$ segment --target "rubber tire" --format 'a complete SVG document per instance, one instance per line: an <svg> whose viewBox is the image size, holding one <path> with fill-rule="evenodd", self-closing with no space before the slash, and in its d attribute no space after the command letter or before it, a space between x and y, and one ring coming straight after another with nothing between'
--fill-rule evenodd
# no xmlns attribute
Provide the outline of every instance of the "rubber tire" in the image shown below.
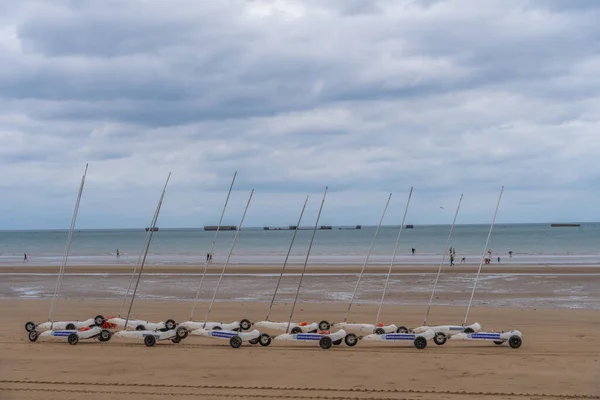
<svg viewBox="0 0 600 400"><path fill-rule="evenodd" d="M493 341L494 344L499 345L501 345L505 342L501 341Z"/></svg>
<svg viewBox="0 0 600 400"><path fill-rule="evenodd" d="M181 326L176 329L176 336L181 340L186 339L189 333L188 329L182 326Z"/></svg>
<svg viewBox="0 0 600 400"><path fill-rule="evenodd" d="M77 329L75 325L72 323L70 323L66 325L65 330L75 330Z"/></svg>
<svg viewBox="0 0 600 400"><path fill-rule="evenodd" d="M349 333L344 339L345 342L347 346L351 347L355 346L358 342L358 337L353 333Z"/></svg>
<svg viewBox="0 0 600 400"><path fill-rule="evenodd" d="M219 326L216 326L211 329L213 330L221 330L223 329Z"/></svg>
<svg viewBox="0 0 600 400"><path fill-rule="evenodd" d="M27 332L30 332L35 330L36 326L35 322L29 321L25 324L25 328Z"/></svg>
<svg viewBox="0 0 600 400"><path fill-rule="evenodd" d="M33 330L28 333L28 337L31 342L36 342L39 337L37 331Z"/></svg>
<svg viewBox="0 0 600 400"><path fill-rule="evenodd" d="M508 341L510 347L514 349L518 349L522 345L522 341L521 337L517 336L518 335L514 335L510 337Z"/></svg>
<svg viewBox="0 0 600 400"><path fill-rule="evenodd" d="M333 340L333 345L336 345L337 346L342 344L343 339L339 339L334 341Z"/></svg>
<svg viewBox="0 0 600 400"><path fill-rule="evenodd" d="M441 332L437 332L439 333L436 333L433 339L433 340L435 344L440 346L445 344L447 340L447 336L443 333Z"/></svg>
<svg viewBox="0 0 600 400"><path fill-rule="evenodd" d="M246 319L242 319L239 323L240 323L240 329L243 331L248 331L252 326L252 324L250 320Z"/></svg>
<svg viewBox="0 0 600 400"><path fill-rule="evenodd" d="M403 326L399 326L396 331L396 333L409 333L409 331L407 327Z"/></svg>
<svg viewBox="0 0 600 400"><path fill-rule="evenodd" d="M143 325L140 325L136 326L135 330L138 331L142 331L146 330L145 326Z"/></svg>
<svg viewBox="0 0 600 400"><path fill-rule="evenodd" d="M94 322L96 326L102 327L106 321L105 317L102 316L102 315L98 315L94 318Z"/></svg>
<svg viewBox="0 0 600 400"><path fill-rule="evenodd" d="M168 330L173 330L177 326L176 322L172 319L168 319L165 323L165 328Z"/></svg>
<svg viewBox="0 0 600 400"><path fill-rule="evenodd" d="M318 326L320 331L326 331L330 329L331 325L328 321L324 320L323 320L319 322Z"/></svg>
<svg viewBox="0 0 600 400"><path fill-rule="evenodd" d="M327 336L325 336L321 338L319 342L319 346L323 349L328 349L332 347L333 342L331 338Z"/></svg>
<svg viewBox="0 0 600 400"><path fill-rule="evenodd" d="M469 328L465 328L463 332L468 334L470 333L474 333L474 330L473 329L468 327Z"/></svg>
<svg viewBox="0 0 600 400"><path fill-rule="evenodd" d="M258 344L258 343L260 339L260 337L257 338L253 339L252 339L248 341L251 345L255 345Z"/></svg>
<svg viewBox="0 0 600 400"><path fill-rule="evenodd" d="M374 330L374 334L380 335L385 334L385 330L382 328L377 328Z"/></svg>
<svg viewBox="0 0 600 400"><path fill-rule="evenodd" d="M98 335L98 340L101 342L106 342L110 340L112 336L111 332L107 330L102 330L100 333L99 337Z"/></svg>
<svg viewBox="0 0 600 400"><path fill-rule="evenodd" d="M72 333L68 335L67 340L70 345L76 345L79 341L79 337L76 333Z"/></svg>
<svg viewBox="0 0 600 400"><path fill-rule="evenodd" d="M290 334L295 334L302 333L302 329L300 327L296 326L292 328L290 332L292 333Z"/></svg>
<svg viewBox="0 0 600 400"><path fill-rule="evenodd" d="M266 347L270 345L272 340L269 334L264 333L260 336L259 340L259 344L264 347Z"/></svg>
<svg viewBox="0 0 600 400"><path fill-rule="evenodd" d="M414 341L414 345L416 348L421 350L427 347L427 339L421 336L417 337L416 337Z"/></svg>
<svg viewBox="0 0 600 400"><path fill-rule="evenodd" d="M151 347L155 345L156 343L156 339L154 335L148 335L144 337L144 343L147 347Z"/></svg>
<svg viewBox="0 0 600 400"><path fill-rule="evenodd" d="M237 335L230 338L229 343L232 348L236 349L242 346L242 339L238 336Z"/></svg>
<svg viewBox="0 0 600 400"><path fill-rule="evenodd" d="M176 344L180 343L182 339L180 337L176 336L177 337L171 338L171 342Z"/></svg>

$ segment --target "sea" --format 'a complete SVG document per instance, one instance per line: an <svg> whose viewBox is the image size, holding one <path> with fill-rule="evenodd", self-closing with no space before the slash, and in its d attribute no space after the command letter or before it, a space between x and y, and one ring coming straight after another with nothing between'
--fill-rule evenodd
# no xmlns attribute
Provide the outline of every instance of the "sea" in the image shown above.
<svg viewBox="0 0 600 400"><path fill-rule="evenodd" d="M454 249L457 264L464 256L467 265L479 263L483 254L491 249L493 264L499 263L563 265L600 265L600 223L582 223L577 227L551 227L551 223L541 224L496 224L486 247L489 225L456 225L448 243L450 225L418 225L400 230L400 226L382 226L375 242L369 264L390 264L397 243L396 264L438 264L443 254L448 254L450 246ZM202 229L160 229L154 232L146 263L164 265L203 265L214 241L213 264L222 264L231 253L229 264L248 265L271 265L282 264L288 252L294 230L268 230L259 227L240 229L234 246L235 231L219 231L215 239L215 232ZM74 231L68 261L71 266L135 264L140 256L147 233L144 228L105 230L82 229ZM18 230L12 231L0 231L0 266L16 266L24 264L24 253L28 259L27 265L59 265L62 261L68 234L67 230ZM375 226L349 227L334 227L330 229L317 230L311 250L309 263L321 265L358 265L364 262L376 230ZM288 263L293 264L304 263L313 232L309 229L298 230Z"/></svg>

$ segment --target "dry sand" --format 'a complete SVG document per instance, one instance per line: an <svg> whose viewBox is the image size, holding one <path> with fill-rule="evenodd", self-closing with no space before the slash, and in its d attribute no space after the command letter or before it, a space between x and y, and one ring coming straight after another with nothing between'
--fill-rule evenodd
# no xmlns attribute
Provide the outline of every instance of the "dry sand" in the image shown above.
<svg viewBox="0 0 600 400"><path fill-rule="evenodd" d="M417 350L408 343L394 346L361 342L352 349L344 345L323 351L314 343L275 342L269 347L245 345L235 351L224 341L190 336L181 343L161 342L152 348L146 348L142 343L116 338L107 343L81 341L76 347L56 339L29 343L23 326L26 320L44 321L49 307L49 300L1 300L0 305L0 399L93 399L120 398L135 399L161 398L173 395L201 398L230 399L244 398L261 399L463 399L515 399L600 398L600 310L479 308L472 309L470 322L479 321L487 330L520 329L524 336L523 346L516 350L486 342L449 342L441 347L431 342L425 350ZM159 301L136 301L133 317L158 321L170 318L186 320L191 304ZM86 318L99 314L114 315L121 303L117 301L84 301L62 300L57 317ZM230 321L246 317L255 320L264 319L266 303L216 303L211 319ZM297 306L297 321L326 319L334 321L344 315L345 304L325 304L303 303ZM419 325L423 317L424 307L389 307L384 307L381 321L412 326ZM464 308L438 307L433 310L429 323L462 323ZM371 322L377 306L358 305L353 308L352 320ZM287 320L290 307L281 304L272 312L273 320ZM201 319L206 311L206 304L200 304L196 316Z"/></svg>

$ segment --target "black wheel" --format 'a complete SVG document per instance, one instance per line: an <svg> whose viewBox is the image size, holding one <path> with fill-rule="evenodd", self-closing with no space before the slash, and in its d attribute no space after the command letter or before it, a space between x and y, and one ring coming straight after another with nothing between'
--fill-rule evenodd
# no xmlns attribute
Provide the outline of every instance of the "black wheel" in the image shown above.
<svg viewBox="0 0 600 400"><path fill-rule="evenodd" d="M515 349L519 348L522 345L522 341L521 337L517 336L518 335L514 335L510 337L508 341L511 348Z"/></svg>
<svg viewBox="0 0 600 400"><path fill-rule="evenodd" d="M95 325L100 327L104 324L106 320L105 319L102 315L97 315L94 319L94 321Z"/></svg>
<svg viewBox="0 0 600 400"><path fill-rule="evenodd" d="M165 327L167 330L171 330L175 329L176 325L177 325L175 321L171 319L168 319L165 323Z"/></svg>
<svg viewBox="0 0 600 400"><path fill-rule="evenodd" d="M260 335L259 342L260 345L265 347L270 345L271 343L271 339L270 335L264 333Z"/></svg>
<svg viewBox="0 0 600 400"><path fill-rule="evenodd" d="M33 330L31 331L29 331L28 337L31 342L36 342L39 336L37 332L38 331Z"/></svg>
<svg viewBox="0 0 600 400"><path fill-rule="evenodd" d="M414 346L418 349L424 349L427 345L427 341L424 337L418 336L420 337L415 338L414 342Z"/></svg>
<svg viewBox="0 0 600 400"><path fill-rule="evenodd" d="M251 321L250 321L247 319L242 319L240 322L240 327L242 331L246 331L250 329L252 325Z"/></svg>
<svg viewBox="0 0 600 400"><path fill-rule="evenodd" d="M143 325L140 325L136 326L135 330L138 331L142 331L146 330L145 326Z"/></svg>
<svg viewBox="0 0 600 400"><path fill-rule="evenodd" d="M34 322L29 321L25 324L25 328L27 332L31 332L34 331L36 326Z"/></svg>
<svg viewBox="0 0 600 400"><path fill-rule="evenodd" d="M102 330L99 335L98 340L102 342L106 342L110 340L112 336L111 332L107 330Z"/></svg>
<svg viewBox="0 0 600 400"><path fill-rule="evenodd" d="M441 332L437 332L433 339L436 345L443 345L445 344L447 340L447 336L443 333Z"/></svg>
<svg viewBox="0 0 600 400"><path fill-rule="evenodd" d="M238 335L231 337L229 343L232 348L239 348L242 344L242 340Z"/></svg>
<svg viewBox="0 0 600 400"><path fill-rule="evenodd" d="M219 326L216 326L211 329L213 330L221 330L223 329Z"/></svg>
<svg viewBox="0 0 600 400"><path fill-rule="evenodd" d="M503 341L493 341L494 344L498 345L502 345L503 343Z"/></svg>
<svg viewBox="0 0 600 400"><path fill-rule="evenodd" d="M291 333L294 334L302 333L302 329L300 327L296 326L291 329Z"/></svg>
<svg viewBox="0 0 600 400"><path fill-rule="evenodd" d="M329 322L325 320L322 320L318 325L320 330L322 331L326 331L330 329L330 325L331 326Z"/></svg>
<svg viewBox="0 0 600 400"><path fill-rule="evenodd" d="M248 342L253 345L259 344L258 343L260 339L260 337L257 337L257 338L249 340Z"/></svg>
<svg viewBox="0 0 600 400"><path fill-rule="evenodd" d="M332 347L333 342L331 338L327 336L325 336L320 339L319 344L322 349L328 349Z"/></svg>
<svg viewBox="0 0 600 400"><path fill-rule="evenodd" d="M409 331L407 327L403 326L399 326L396 331L398 333L408 333Z"/></svg>
<svg viewBox="0 0 600 400"><path fill-rule="evenodd" d="M358 337L353 333L349 333L344 339L345 342L347 346L351 347L355 346L358 342Z"/></svg>
<svg viewBox="0 0 600 400"><path fill-rule="evenodd" d="M151 335L148 335L144 337L144 343L147 347L151 347L155 345L156 341L156 340L155 336Z"/></svg>
<svg viewBox="0 0 600 400"><path fill-rule="evenodd" d="M343 339L341 339L333 341L333 345L336 345L337 346L342 344Z"/></svg>
<svg viewBox="0 0 600 400"><path fill-rule="evenodd" d="M76 330L76 326L72 323L70 323L66 325L65 330Z"/></svg>
<svg viewBox="0 0 600 400"><path fill-rule="evenodd" d="M172 343L176 343L174 344L180 343L182 339L181 338L176 336L177 337L171 338Z"/></svg>
<svg viewBox="0 0 600 400"><path fill-rule="evenodd" d="M465 328L463 332L468 334L470 333L474 333L474 330L471 328Z"/></svg>
<svg viewBox="0 0 600 400"><path fill-rule="evenodd" d="M67 340L70 345L76 345L79 341L79 336L75 333L71 333L70 335L69 333Z"/></svg>
<svg viewBox="0 0 600 400"><path fill-rule="evenodd" d="M385 330L382 328L376 328L374 331L374 333L380 335L385 334Z"/></svg>
<svg viewBox="0 0 600 400"><path fill-rule="evenodd" d="M188 329L182 326L181 326L176 329L176 335L180 340L184 339L188 336L189 332Z"/></svg>

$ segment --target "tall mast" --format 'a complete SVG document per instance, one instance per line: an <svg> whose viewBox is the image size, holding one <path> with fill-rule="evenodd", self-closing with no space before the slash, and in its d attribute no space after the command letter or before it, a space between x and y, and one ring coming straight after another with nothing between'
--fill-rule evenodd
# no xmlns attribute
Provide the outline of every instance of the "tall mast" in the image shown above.
<svg viewBox="0 0 600 400"><path fill-rule="evenodd" d="M445 259L445 252L451 239L455 225L457 217L463 197L463 194L461 194L454 217L449 234L442 253L442 258L440 262L438 270L432 291L430 299L424 320L423 325L426 326L427 324L427 319L429 315L432 303L437 286Z"/></svg>
<svg viewBox="0 0 600 400"><path fill-rule="evenodd" d="M75 206L70 227L67 238L62 261L54 290L48 319L51 324L51 331L55 313L57 306L57 301L61 288L70 249L72 240L72 237L75 226L79 208L88 168L88 163L86 163L85 169L81 181Z"/></svg>
<svg viewBox="0 0 600 400"><path fill-rule="evenodd" d="M390 264L381 299L379 306L377 315L375 325L377 325L379 321L380 314L385 296L387 290L392 269L396 256L400 241L401 234L403 230L404 225L412 194L414 188L411 186L404 214L398 235L393 254Z"/></svg>
<svg viewBox="0 0 600 400"><path fill-rule="evenodd" d="M286 333L288 333L298 297L300 288L302 283L305 272L310 254L315 235L318 225L323 207L327 192L328 188L326 187L321 203L318 214L313 231L311 239L305 260L300 278L294 300L290 315L286 329Z"/></svg>
<svg viewBox="0 0 600 400"><path fill-rule="evenodd" d="M265 320L268 321L274 302L277 293L285 270L292 248L298 231L300 226L301 222L307 203L309 199L309 195L307 195L295 229L293 234L287 254L285 258L281 272L269 307Z"/></svg>
<svg viewBox="0 0 600 400"><path fill-rule="evenodd" d="M210 250L209 255L212 255L218 235L230 196L237 175L237 171L235 171L224 205L222 211L212 243ZM203 284L207 271L209 260L207 259L205 263L204 271L203 272L196 295L191 311L189 319L190 321L193 319L193 315L201 292L202 290Z"/></svg>
<svg viewBox="0 0 600 400"><path fill-rule="evenodd" d="M378 225L374 234L366 257L360 272L354 291L352 295L351 300L345 315L344 322L347 322L348 316L357 292L360 283L369 260L371 254L383 220L386 214L392 195L392 193L390 193Z"/></svg>
<svg viewBox="0 0 600 400"><path fill-rule="evenodd" d="M502 186L501 189L497 204L487 237L486 242L480 262L477 273L475 281L470 298L466 312L465 318L463 324L466 325L468 318L474 295L482 267L483 263L483 258L484 260L486 250L487 250L492 231L494 226L496 217L499 207L503 192L505 186Z"/></svg>
<svg viewBox="0 0 600 400"><path fill-rule="evenodd" d="M212 298L207 311L206 318L204 319L203 328L204 329L211 313L212 308L221 283L230 259L237 240L238 235L242 228L244 220L252 198L255 189L252 189L245 207L243 215L240 222L239 227L235 234L228 256L222 270L216 287Z"/></svg>

